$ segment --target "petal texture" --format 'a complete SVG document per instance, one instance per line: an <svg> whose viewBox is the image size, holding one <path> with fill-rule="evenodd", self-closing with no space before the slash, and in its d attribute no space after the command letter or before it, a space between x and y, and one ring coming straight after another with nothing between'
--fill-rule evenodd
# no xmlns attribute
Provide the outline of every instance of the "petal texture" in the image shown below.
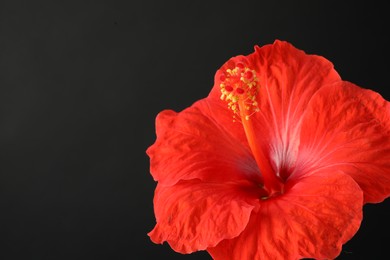
<svg viewBox="0 0 390 260"><path fill-rule="evenodd" d="M390 195L390 103L386 101L378 94L372 91L363 89L347 82L343 82L322 89L312 100L305 115L301 136L301 145L299 153L299 159L294 175L313 174L320 169L326 169L331 173L336 169L340 169L351 176L360 186L364 192L365 201L374 203L382 201Z"/></svg>
<svg viewBox="0 0 390 260"><path fill-rule="evenodd" d="M168 242L175 251L183 253L189 253L217 245L221 240L235 237L241 233L248 223L252 210L258 203L259 189L249 182L217 184L203 183L197 179L190 181L183 181L169 187L158 185L156 190L154 202L157 224L153 231L148 234L154 243L159 243Z"/></svg>
<svg viewBox="0 0 390 260"><path fill-rule="evenodd" d="M361 190L351 177L338 171L331 174L325 172L303 178L291 186L284 195L262 202L258 211L253 212L248 225L241 235L236 238L223 241L215 247L207 249L215 260L242 260L265 259L298 259L302 258L333 259L340 253L342 244L349 240L356 232L360 225L362 217L362 206L363 198Z"/></svg>
<svg viewBox="0 0 390 260"><path fill-rule="evenodd" d="M150 158L150 162L151 172L155 180L164 185L173 185L181 180L200 179L204 181L215 182L221 182L251 179L258 182L260 178L259 170L247 144L241 124L232 122L232 116L226 108L211 100L201 100L189 108L179 113L168 110L161 112L156 119L156 124L157 140L147 151Z"/></svg>

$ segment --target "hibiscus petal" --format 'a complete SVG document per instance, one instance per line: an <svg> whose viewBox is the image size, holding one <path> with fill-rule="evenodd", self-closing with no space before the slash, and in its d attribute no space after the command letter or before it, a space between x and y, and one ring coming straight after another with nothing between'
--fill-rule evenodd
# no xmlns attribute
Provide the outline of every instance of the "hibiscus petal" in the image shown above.
<svg viewBox="0 0 390 260"><path fill-rule="evenodd" d="M155 180L164 185L173 185L180 180L200 179L205 181L220 182L251 179L257 182L261 182L259 171L256 163L251 153L246 141L244 132L241 124L232 122L232 115L225 107L211 100L200 100L191 107L179 113L168 110L161 112L156 119L156 123L157 141L146 151L150 158L150 170Z"/></svg>
<svg viewBox="0 0 390 260"><path fill-rule="evenodd" d="M172 186L166 186L158 185L156 190L154 202L155 208L155 214L157 223L155 228L149 234L153 242L158 243L168 242L175 251L183 253L189 253L215 246L223 239L230 239L239 235L248 223L253 208L258 204L259 188L248 182L218 184L214 183L204 183L199 180L192 180L190 181L182 181Z"/></svg>
<svg viewBox="0 0 390 260"><path fill-rule="evenodd" d="M348 82L343 82L324 88L315 95L310 103L303 120L299 158L294 174L298 175L315 173L317 170L327 168L330 172L336 169L340 169L351 176L360 186L364 193L365 202L379 203L390 195L390 103L386 101L378 94L372 91L360 88Z"/></svg>
<svg viewBox="0 0 390 260"><path fill-rule="evenodd" d="M363 198L361 190L351 177L340 172L329 174L324 172L304 177L296 183L288 183L293 186L288 188L285 194L262 202L258 211L254 211L246 228L239 236L233 239L223 241L215 247L207 249L215 260L241 260L264 259L298 259L302 258L333 259L340 253L342 244L349 240L357 231L362 219L362 206Z"/></svg>
<svg viewBox="0 0 390 260"><path fill-rule="evenodd" d="M223 103L219 98L221 94L220 90L221 76L227 69L231 69L239 62L243 63L251 69L256 71L259 82L258 102L260 111L252 115L250 119L253 123L256 132L261 133L261 137L256 145L269 154L269 159L272 163L275 170L284 179L288 177L289 167L295 162L299 145L299 133L301 122L301 115L307 107L308 103L312 97L320 88L341 80L338 74L333 68L333 64L321 56L309 55L302 51L297 49L287 42L277 41L273 44L255 48L255 52L246 57L242 56L238 56L231 59L222 66L217 72L215 78L215 85L209 97Z"/></svg>

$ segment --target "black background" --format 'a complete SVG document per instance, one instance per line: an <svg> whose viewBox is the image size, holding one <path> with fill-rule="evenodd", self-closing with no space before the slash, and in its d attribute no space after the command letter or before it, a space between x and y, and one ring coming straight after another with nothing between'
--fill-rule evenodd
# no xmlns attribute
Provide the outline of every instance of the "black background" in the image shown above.
<svg viewBox="0 0 390 260"><path fill-rule="evenodd" d="M388 14L384 5L378 4L335 1L174 1L0 1L0 259L210 259L206 252L183 256L173 252L168 246L154 245L146 235L155 225L152 201L155 184L149 173L149 162L144 150L155 141L154 118L159 111L169 108L179 111L206 96L211 88L215 71L230 57L252 52L253 46L271 43L276 39L286 40L309 53L319 54L332 61L342 77L363 87L377 90L389 101L388 83L389 65ZM363 223L357 235L345 245L339 259L383 259L390 256L388 247L390 226L389 200L379 204L365 206Z"/></svg>

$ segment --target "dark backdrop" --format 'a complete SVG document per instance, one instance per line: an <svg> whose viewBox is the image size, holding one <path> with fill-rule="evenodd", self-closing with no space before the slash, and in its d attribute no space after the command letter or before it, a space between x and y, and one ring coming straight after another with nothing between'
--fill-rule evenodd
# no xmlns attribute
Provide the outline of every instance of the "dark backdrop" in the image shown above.
<svg viewBox="0 0 390 260"><path fill-rule="evenodd" d="M342 1L270 1L263 1L56 1L0 1L0 259L210 259L205 252L187 256L176 254L168 246L154 245L146 235L154 226L152 198L155 184L149 173L149 162L144 150L155 141L154 118L159 111L169 108L179 111L207 95L212 85L215 71L231 56L251 53L254 45L271 43L276 39L286 40L309 53L319 54L331 60L342 77L361 86L379 91L389 101L388 87L389 64L388 14L384 5L360 1L348 4ZM390 256L388 247L390 226L389 201L380 204L365 206L363 223L357 235L346 245L339 259L379 259L381 255Z"/></svg>

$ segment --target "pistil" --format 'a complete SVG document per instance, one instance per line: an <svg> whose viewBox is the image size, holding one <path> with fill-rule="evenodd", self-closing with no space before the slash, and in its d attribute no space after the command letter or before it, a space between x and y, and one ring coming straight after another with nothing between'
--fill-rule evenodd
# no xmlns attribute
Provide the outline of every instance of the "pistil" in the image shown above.
<svg viewBox="0 0 390 260"><path fill-rule="evenodd" d="M260 147L260 142L256 141L258 137L255 133L251 116L255 113L259 111L257 100L258 91L260 87L255 71L244 65L244 63L238 62L233 69L227 69L220 77L221 85L221 99L228 102L228 108L233 111L233 121L239 121L242 123L247 139L250 148L260 170L263 180L264 189L268 192L268 198L284 192L283 191L283 183L281 179L277 177L267 157L264 152L264 148Z"/></svg>
<svg viewBox="0 0 390 260"><path fill-rule="evenodd" d="M283 183L281 179L276 175L271 165L269 160L264 153L264 148L260 147L259 143L257 140L257 136L253 128L252 120L249 118L241 121L245 132L248 143L254 157L262 175L264 184L264 189L269 193L268 197L270 197L283 193Z"/></svg>

